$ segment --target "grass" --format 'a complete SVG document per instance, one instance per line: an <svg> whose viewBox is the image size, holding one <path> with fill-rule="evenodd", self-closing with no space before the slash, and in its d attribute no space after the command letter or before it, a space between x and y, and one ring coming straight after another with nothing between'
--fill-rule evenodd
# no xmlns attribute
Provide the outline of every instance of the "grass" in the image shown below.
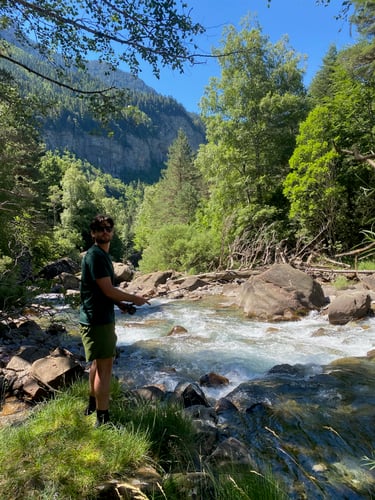
<svg viewBox="0 0 375 500"><path fill-rule="evenodd" d="M363 261L359 261L357 266L358 270L365 270L363 271L370 270L375 270L375 261L365 260Z"/></svg>
<svg viewBox="0 0 375 500"><path fill-rule="evenodd" d="M350 287L350 281L344 276L339 276L334 280L333 284L334 288L335 288L338 290L344 290Z"/></svg>
<svg viewBox="0 0 375 500"><path fill-rule="evenodd" d="M363 460L365 466L369 468L369 470L375 470L375 451L373 457L364 456L362 460Z"/></svg>
<svg viewBox="0 0 375 500"><path fill-rule="evenodd" d="M287 500L288 497L272 479L272 474L268 472L267 476L260 474L257 471L251 470L246 473L233 473L222 476L219 480L216 487L216 500L251 500L256 498L264 500Z"/></svg>
<svg viewBox="0 0 375 500"><path fill-rule="evenodd" d="M70 390L61 394L54 400L40 405L22 426L0 429L0 461L2 465L0 475L0 489L2 498L42 498L42 495L49 495L56 490L59 499L86 498L94 497L97 485L102 482L126 474L147 459L150 443L146 432L118 426L111 426L95 429L93 417L85 418L83 414L85 399L76 397Z"/></svg>
<svg viewBox="0 0 375 500"><path fill-rule="evenodd" d="M112 479L126 479L141 465L152 463L167 479L153 495L151 499L178 500L191 497L182 493L186 487L188 471L196 471L194 466L199 458L196 454L196 437L192 422L176 403L155 403L145 402L125 392L118 382L113 380L111 395L111 418L115 425L94 428L95 414L86 418L83 414L87 399L87 382L79 381L52 400L38 405L23 425L0 428L0 498L16 500L26 498L30 500L52 499L67 500L97 498L99 485ZM273 481L253 471L206 471L202 472L200 484L202 495L198 497L217 500L246 499L279 500L285 498Z"/></svg>
<svg viewBox="0 0 375 500"><path fill-rule="evenodd" d="M264 476L256 471L243 469L243 471L214 471L203 473L193 485L188 482L186 476L182 474L169 477L163 486L163 490L164 496L154 496L153 500L171 499L178 500L192 498L191 491L196 491L196 499L229 500L287 500L289 497L277 484L272 478L272 474L268 473Z"/></svg>
<svg viewBox="0 0 375 500"><path fill-rule="evenodd" d="M134 398L130 397L111 406L111 414L115 420L126 427L132 426L136 429L141 429L147 432L150 444L150 451L154 460L167 472L173 472L177 467L179 471L183 463L185 468L189 468L196 458L195 453L196 448L195 433L192 421L181 410L181 406L175 403L163 404L153 404L140 400L134 401Z"/></svg>

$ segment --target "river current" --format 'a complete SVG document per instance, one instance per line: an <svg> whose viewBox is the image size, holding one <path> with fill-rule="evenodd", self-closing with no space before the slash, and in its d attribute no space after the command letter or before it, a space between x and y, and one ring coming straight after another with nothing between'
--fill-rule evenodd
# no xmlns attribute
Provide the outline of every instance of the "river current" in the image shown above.
<svg viewBox="0 0 375 500"><path fill-rule="evenodd" d="M163 384L167 390L173 390L178 382L185 380L198 381L201 376L210 372L216 372L228 378L231 384L220 389L205 390L208 395L217 398L225 395L242 382L263 376L273 366L286 363L291 365L298 364L311 365L311 372L318 372L321 366L337 359L352 356L365 356L368 351L375 348L375 318L369 318L361 322L338 326L330 325L327 316L314 312L300 321L274 323L260 322L245 318L241 309L224 305L220 297L211 297L198 301L190 301L153 299L150 306L143 306L132 316L116 312L116 330L120 349L123 353L116 362L115 371L120 377L133 378L133 384ZM168 335L175 326L182 326L187 332Z"/></svg>

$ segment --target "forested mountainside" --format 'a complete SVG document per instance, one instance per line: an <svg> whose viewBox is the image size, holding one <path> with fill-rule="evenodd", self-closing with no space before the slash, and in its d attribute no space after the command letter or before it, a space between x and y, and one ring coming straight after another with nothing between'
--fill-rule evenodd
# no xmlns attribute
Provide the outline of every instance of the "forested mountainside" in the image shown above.
<svg viewBox="0 0 375 500"><path fill-rule="evenodd" d="M78 158L86 161L105 172L126 182L139 179L148 183L152 183L158 180L161 169L165 168L168 149L175 140L180 129L184 131L193 150L205 141L204 127L198 115L187 112L174 98L162 96L139 79L121 70L108 74L106 66L94 61L89 63L89 71L87 75L72 74L73 85L89 90L113 87L127 90L123 100L119 102L120 114L105 126L95 118L87 100L74 98L70 91L39 79L21 68L17 69L2 63L2 67L11 71L21 85L24 94L42 96L46 103L47 114L39 117L42 138L48 149L62 151L68 150ZM17 51L17 59L26 62L38 71L53 77L45 64L39 59L31 49L12 45L12 50ZM9 34L2 32L1 36L12 42L14 41Z"/></svg>

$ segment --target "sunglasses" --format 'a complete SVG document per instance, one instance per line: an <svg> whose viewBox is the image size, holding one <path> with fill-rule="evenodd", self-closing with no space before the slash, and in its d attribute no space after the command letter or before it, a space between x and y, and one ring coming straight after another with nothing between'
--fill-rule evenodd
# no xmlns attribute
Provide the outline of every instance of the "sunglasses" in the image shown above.
<svg viewBox="0 0 375 500"><path fill-rule="evenodd" d="M113 227L111 226L100 226L96 228L96 231L99 232L106 232L111 233L113 231Z"/></svg>

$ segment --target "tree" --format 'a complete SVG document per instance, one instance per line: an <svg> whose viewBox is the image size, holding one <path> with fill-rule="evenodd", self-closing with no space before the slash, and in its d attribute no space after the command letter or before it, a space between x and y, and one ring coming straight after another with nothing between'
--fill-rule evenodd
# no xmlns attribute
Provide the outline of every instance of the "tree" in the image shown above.
<svg viewBox="0 0 375 500"><path fill-rule="evenodd" d="M237 32L233 26L225 30L223 48L214 50L222 69L220 79L212 79L202 99L201 104L208 142L200 148L197 161L207 183L209 191L209 200L205 209L209 226L218 231L226 252L234 239L242 235L248 239L264 226L272 225L285 216L285 200L282 194L282 183L288 171L288 160L293 151L299 122L305 118L308 109L305 89L302 80L303 71L299 68L300 58L289 46L286 38L273 45L258 26L253 28L246 20L242 32Z"/></svg>
<svg viewBox="0 0 375 500"><path fill-rule="evenodd" d="M196 223L196 214L204 192L202 180L194 161L194 156L185 133L180 130L176 139L169 149L166 169L162 171L161 178L158 183L146 187L143 201L141 205L135 226L135 247L142 252L142 259L140 263L140 269L145 272L171 268L185 272L199 272L205 270L212 263L216 263L215 254L217 248L213 246L207 230Z"/></svg>
<svg viewBox="0 0 375 500"><path fill-rule="evenodd" d="M158 195L162 203L160 204L161 212L159 216L164 223L168 221L172 223L188 223L192 221L200 198L201 186L201 178L199 172L194 164L194 155L191 148L185 133L180 128L176 139L169 148L167 162L167 168L161 172L161 179L158 185Z"/></svg>
<svg viewBox="0 0 375 500"><path fill-rule="evenodd" d="M72 67L82 69L86 69L86 59L96 53L100 61L108 63L113 70L121 62L127 64L133 73L138 73L141 59L151 65L155 76L159 75L159 65L167 65L182 72L185 61L193 62L195 56L190 52L194 36L203 32L202 26L192 21L186 5L175 0L138 0L134 1L114 0L59 0L55 1L47 0L0 0L0 17L1 27L14 30L17 40L23 44L32 45L49 64L57 64L56 54L60 62L56 68L55 76L49 79L59 84L71 87L66 79L68 67ZM3 42L0 47L0 58L22 66L28 70L37 73L33 68L23 65L15 56L8 45ZM39 74L42 78L46 75Z"/></svg>
<svg viewBox="0 0 375 500"><path fill-rule="evenodd" d="M320 240L325 240L332 248L337 242L340 232L343 228L346 220L347 200L344 187L338 181L338 170L340 166L340 160L339 155L332 146L332 120L326 107L318 106L311 112L306 120L301 126L296 148L290 160L290 167L291 171L286 178L284 185L284 192L290 202L290 218L294 221L296 230L296 237L300 237L307 242L319 236Z"/></svg>
<svg viewBox="0 0 375 500"><path fill-rule="evenodd" d="M0 70L0 284L0 309L4 308L9 304L19 300L22 296L21 282L30 277L35 248L40 242L43 237L44 228L43 219L40 213L41 201L38 186L40 179L38 168L39 159L43 151L33 116L36 110L31 99L22 99L15 83L8 73Z"/></svg>
<svg viewBox="0 0 375 500"><path fill-rule="evenodd" d="M194 219L196 210L200 199L201 187L201 181L199 173L194 163L194 156L185 133L180 130L176 139L169 148L166 168L161 173L161 179L154 185L146 189L145 194L136 225L135 238L140 249L148 245L149 236L162 227L171 224L190 224Z"/></svg>
<svg viewBox="0 0 375 500"><path fill-rule="evenodd" d="M204 272L211 268L214 270L217 265L217 249L212 244L211 239L207 231L201 229L193 224L169 224L162 227L149 236L149 246L144 249L139 266L140 270L145 273L160 270L164 270L173 269L180 272L198 274L196 273Z"/></svg>
<svg viewBox="0 0 375 500"><path fill-rule="evenodd" d="M22 99L14 82L8 73L1 72L0 95L0 227L0 253L14 257L13 252L22 253L21 248L27 247L26 240L23 244L18 238L19 233L13 228L15 217L21 222L24 217L33 219L24 228L28 227L28 239L32 238L35 228L38 223L37 211L40 203L38 188L39 175L37 164L43 151L36 128L36 123L33 117L35 110L32 101L27 99ZM14 243L14 249L9 248Z"/></svg>
<svg viewBox="0 0 375 500"><path fill-rule="evenodd" d="M328 98L332 96L332 89L333 79L335 68L337 62L338 52L336 46L332 45L323 59L323 63L322 67L316 74L313 79L309 88L309 93L312 97L318 101L323 102L323 100Z"/></svg>
<svg viewBox="0 0 375 500"><path fill-rule="evenodd" d="M321 92L316 93L316 106L301 126L296 148L290 161L291 170L284 184L284 192L291 204L290 215L298 234L303 237L305 243L313 240L320 243L320 250L324 247L331 253L352 248L360 243L363 233L370 230L374 221L375 200L373 188L375 177L373 146L374 140L374 113L373 106L375 89L373 76L366 77L353 58L353 48L339 52L333 64L329 64L329 78L325 78L326 92L320 86ZM327 69L323 67L322 74L327 75Z"/></svg>
<svg viewBox="0 0 375 500"><path fill-rule="evenodd" d="M64 174L61 184L61 200L62 206L61 219L61 223L55 227L55 241L59 251L60 255L68 255L72 257L77 257L78 251L83 250L90 240L89 227L91 221L98 211L94 201L88 181L81 168L80 162L76 161L70 165Z"/></svg>
<svg viewBox="0 0 375 500"><path fill-rule="evenodd" d="M49 152L42 161L41 172L45 183L49 181L48 197L49 201L46 205L46 212L53 231L51 238L54 244L54 259L67 255L76 258L79 251L86 250L92 243L89 227L92 218L99 213L104 213L114 217L116 229L111 248L111 254L118 260L122 260L126 249L130 248L132 244L129 238L130 227L132 223L133 213L127 214L127 208L134 209L132 203L127 203L127 194L128 188L120 180L103 173L86 162L76 159L73 155L66 153L61 156ZM130 187L128 192L132 193Z"/></svg>

